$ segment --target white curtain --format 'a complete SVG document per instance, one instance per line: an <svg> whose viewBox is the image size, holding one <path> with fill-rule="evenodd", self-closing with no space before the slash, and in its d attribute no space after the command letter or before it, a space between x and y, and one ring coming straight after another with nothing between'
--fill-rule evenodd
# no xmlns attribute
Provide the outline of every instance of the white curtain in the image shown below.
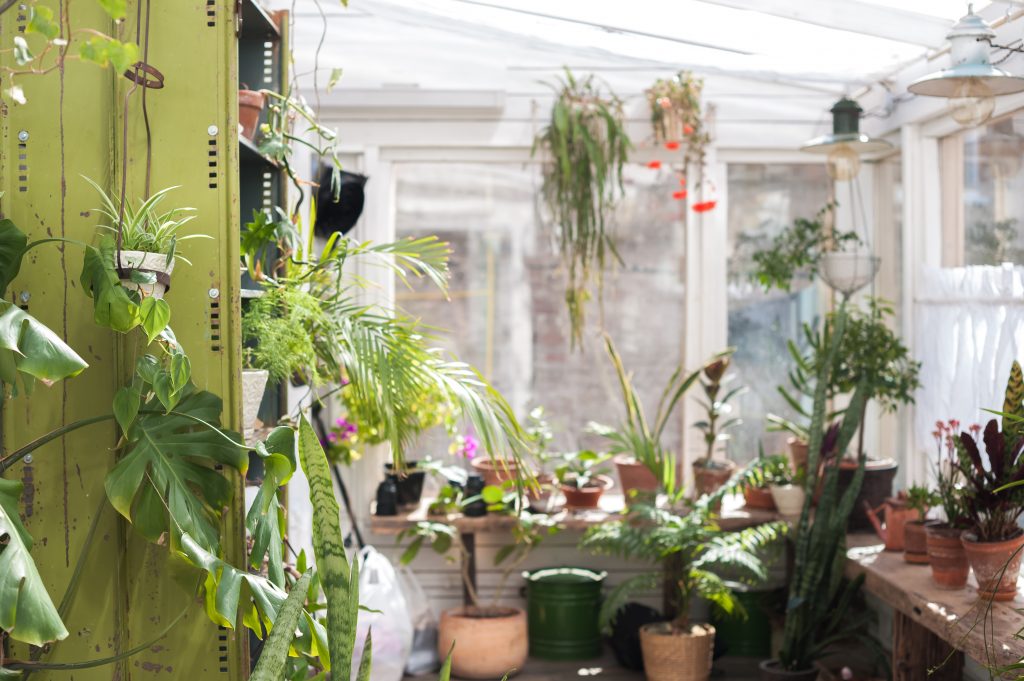
<svg viewBox="0 0 1024 681"><path fill-rule="evenodd" d="M936 420L959 419L965 428L972 423L983 423L993 416L981 409L1001 409L1006 380L1013 360L1024 358L1024 267L1005 264L999 267L979 266L956 268L924 268L921 273L919 294L915 299L915 336L918 359L922 361L921 387L916 396L914 433L918 451L924 451L930 460L934 455L933 433ZM927 460L920 457L913 478L922 481L928 473Z"/></svg>

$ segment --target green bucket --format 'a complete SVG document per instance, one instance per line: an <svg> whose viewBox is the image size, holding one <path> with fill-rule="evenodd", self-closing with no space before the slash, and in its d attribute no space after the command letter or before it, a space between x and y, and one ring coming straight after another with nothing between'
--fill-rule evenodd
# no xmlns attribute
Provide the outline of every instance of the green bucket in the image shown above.
<svg viewBox="0 0 1024 681"><path fill-rule="evenodd" d="M730 583L730 587L734 589L734 596L747 614L746 618L736 615L727 614L713 607L712 622L716 629L716 636L724 645L726 654L733 656L768 658L772 656L771 644L772 632L771 613L780 597L784 599L777 590L761 591L753 590L738 584Z"/></svg>
<svg viewBox="0 0 1024 681"><path fill-rule="evenodd" d="M582 568L563 567L542 569L523 573L526 582L529 646L531 656L549 660L580 660L599 656L602 651L602 641L598 623L602 586L607 573Z"/></svg>

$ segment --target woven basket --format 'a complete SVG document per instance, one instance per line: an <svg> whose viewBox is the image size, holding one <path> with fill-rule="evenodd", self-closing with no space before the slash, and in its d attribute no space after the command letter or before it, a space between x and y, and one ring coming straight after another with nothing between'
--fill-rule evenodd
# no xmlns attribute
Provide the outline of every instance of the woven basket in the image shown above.
<svg viewBox="0 0 1024 681"><path fill-rule="evenodd" d="M710 676L715 631L714 627L707 625L693 625L689 632L673 630L668 623L649 624L641 628L640 635L645 672L648 681L706 681Z"/></svg>

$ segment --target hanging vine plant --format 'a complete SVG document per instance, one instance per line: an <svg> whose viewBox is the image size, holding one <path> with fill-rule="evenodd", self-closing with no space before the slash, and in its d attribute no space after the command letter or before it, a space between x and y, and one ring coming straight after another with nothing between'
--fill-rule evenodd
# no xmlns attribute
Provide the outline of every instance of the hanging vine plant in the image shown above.
<svg viewBox="0 0 1024 681"><path fill-rule="evenodd" d="M703 80L688 71L679 71L674 77L667 79L658 79L646 92L651 111L651 119L656 141L671 150L683 149L684 161L703 166L706 148L710 141L710 135L705 124L702 103Z"/></svg>
<svg viewBox="0 0 1024 681"><path fill-rule="evenodd" d="M610 259L620 260L609 227L609 214L622 190L622 168L632 147L624 126L622 100L596 83L593 75L578 79L566 68L565 78L551 85L556 94L549 124L534 140L534 153L540 148L548 154L543 170L543 197L553 219L558 248L567 276L565 297L570 319L572 348L582 343L585 307L590 297L591 284L596 283L600 297L604 270Z"/></svg>

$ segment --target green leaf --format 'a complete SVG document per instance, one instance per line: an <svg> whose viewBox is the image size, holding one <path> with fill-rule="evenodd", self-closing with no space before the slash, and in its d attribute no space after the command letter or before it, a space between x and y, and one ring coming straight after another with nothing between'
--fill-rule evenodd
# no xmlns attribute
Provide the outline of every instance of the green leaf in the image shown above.
<svg viewBox="0 0 1024 681"><path fill-rule="evenodd" d="M312 572L305 572L293 587L286 600L279 610L272 629L264 645L257 664L250 677L250 681L279 681L284 673L292 640L303 612L303 606L309 586L312 580Z"/></svg>
<svg viewBox="0 0 1024 681"><path fill-rule="evenodd" d="M48 385L56 381L75 376L82 372L89 365L54 332L17 306L5 300L0 300L0 383L14 387L19 373L27 392L31 390L35 380L39 380Z"/></svg>
<svg viewBox="0 0 1024 681"><path fill-rule="evenodd" d="M439 681L450 681L452 661L455 643L454 640L449 650L444 663L440 671L439 677Z"/></svg>
<svg viewBox="0 0 1024 681"><path fill-rule="evenodd" d="M99 325L125 334L140 323L139 305L129 297L128 292L121 285L115 266L115 245L112 237L106 236L100 239L98 247L86 246L83 264L83 269L80 279L84 291L94 299L94 321Z"/></svg>
<svg viewBox="0 0 1024 681"><path fill-rule="evenodd" d="M119 74L125 72L139 60L139 48L134 42L124 42L108 37L94 36L80 46L79 55L83 61L88 61L103 67L111 66Z"/></svg>
<svg viewBox="0 0 1024 681"><path fill-rule="evenodd" d="M246 518L246 527L253 540L253 546L249 553L249 567L260 568L266 556L269 577L274 584L283 587L285 579L283 567L283 518L284 512L277 495L278 489L287 483L295 469L295 430L281 425L272 432L265 443L258 443L256 453L263 459L264 479L253 501Z"/></svg>
<svg viewBox="0 0 1024 681"><path fill-rule="evenodd" d="M28 25L26 27L26 33L36 33L42 35L48 40L52 40L58 36L60 32L59 25L54 22L54 15L52 9L46 6L36 4L31 7L30 12Z"/></svg>
<svg viewBox="0 0 1024 681"><path fill-rule="evenodd" d="M19 272L28 241L27 235L22 232L10 219L2 219L0 223L0 298L4 295L9 285Z"/></svg>
<svg viewBox="0 0 1024 681"><path fill-rule="evenodd" d="M485 503L489 505L498 504L502 502L504 498L504 493L501 487L493 485L488 485L483 488L481 495Z"/></svg>
<svg viewBox="0 0 1024 681"><path fill-rule="evenodd" d="M357 674L356 681L369 681L371 672L372 660L372 630L367 630L364 641L364 645Z"/></svg>
<svg viewBox="0 0 1024 681"><path fill-rule="evenodd" d="M171 313L170 305L163 299L150 296L143 299L140 306L141 326L146 333L148 342L151 343L164 329L169 324Z"/></svg>
<svg viewBox="0 0 1024 681"><path fill-rule="evenodd" d="M170 373L162 369L157 372L153 386L153 390L157 399L163 406L166 412L171 412L177 403L177 395L172 385Z"/></svg>
<svg viewBox="0 0 1024 681"><path fill-rule="evenodd" d="M137 417L140 405L140 394L130 386L123 386L115 394L113 402L113 409L115 417L123 432L127 432Z"/></svg>
<svg viewBox="0 0 1024 681"><path fill-rule="evenodd" d="M298 449L302 468L308 480L313 511L313 544L317 565L327 602L327 630L332 666L336 671L337 681L349 679L355 641L355 625L358 608L358 564L354 562L350 570L344 547L344 539L340 525L340 509L334 494L333 484L326 455L308 420L302 415L299 426Z"/></svg>
<svg viewBox="0 0 1024 681"><path fill-rule="evenodd" d="M176 352L171 357L169 374L171 387L174 392L178 392L184 388L188 383L191 377L191 367L189 357L181 352Z"/></svg>
<svg viewBox="0 0 1024 681"><path fill-rule="evenodd" d="M115 21L119 21L126 18L127 8L126 0L98 0L99 3L109 16Z"/></svg>
<svg viewBox="0 0 1024 681"><path fill-rule="evenodd" d="M334 68L331 72L326 88L326 92L331 92L338 82L343 74L343 70L340 68Z"/></svg>
<svg viewBox="0 0 1024 681"><path fill-rule="evenodd" d="M6 544L0 552L0 626L12 639L37 646L66 638L68 634L39 574L30 554L31 539L18 517L17 506L23 487L21 483L0 479L0 537L6 537Z"/></svg>
<svg viewBox="0 0 1024 681"><path fill-rule="evenodd" d="M218 523L221 511L231 500L232 486L212 465L223 464L244 472L247 466L247 452L238 434L220 431L218 427L222 406L220 398L206 391L198 391L190 384L185 389L174 413L142 413L127 431L123 454L104 482L110 503L144 536L154 542L164 532L171 532L172 546L179 534L188 533L205 549L215 551L219 545ZM151 398L144 407L147 412L159 411L158 398Z"/></svg>
<svg viewBox="0 0 1024 681"><path fill-rule="evenodd" d="M15 61L18 65L23 66L33 61L34 57L29 48L27 41L21 36L15 36L13 52Z"/></svg>

